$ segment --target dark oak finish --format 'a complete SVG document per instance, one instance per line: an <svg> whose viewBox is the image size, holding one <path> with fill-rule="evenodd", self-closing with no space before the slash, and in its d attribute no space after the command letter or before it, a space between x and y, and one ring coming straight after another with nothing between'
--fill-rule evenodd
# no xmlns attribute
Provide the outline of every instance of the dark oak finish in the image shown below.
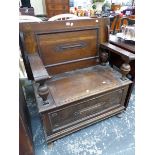
<svg viewBox="0 0 155 155"><path fill-rule="evenodd" d="M123 40L116 37L116 35L110 35L109 43L110 41L110 43L119 47L132 53L135 53L135 45L132 43L128 43L127 41L123 41Z"/></svg>
<svg viewBox="0 0 155 155"><path fill-rule="evenodd" d="M57 64L57 63L69 61L79 59L86 57L91 57L96 56L97 52L96 54L97 45L95 41L94 43L94 40L97 40L97 30L95 29L91 29L93 30L83 30L67 32L62 33L62 32L55 34L55 33L47 35L48 34L42 35L41 34L38 38L38 43L40 47L40 54L44 63L45 66L52 64ZM78 39L78 41L77 42L77 37L80 36ZM89 37L88 35L89 33ZM66 37L67 35L67 39Z"/></svg>
<svg viewBox="0 0 155 155"><path fill-rule="evenodd" d="M108 51L113 53L116 54L118 55L116 56L121 56L121 57L124 62L121 66L120 69L122 73L122 79L125 79L126 75L130 72L131 68L129 63L131 62L129 61L135 60L135 54L132 53L128 51L122 49L116 46L109 43L102 43L101 46L101 48L105 49L103 50L108 50Z"/></svg>
<svg viewBox="0 0 155 155"><path fill-rule="evenodd" d="M50 17L60 14L69 13L69 0L45 0L46 8L47 16Z"/></svg>
<svg viewBox="0 0 155 155"><path fill-rule="evenodd" d="M131 53L128 55L132 55L135 54L135 44L132 42L124 41L121 39L117 38L117 36L115 35L110 35L109 38L109 43L115 46L110 49L109 47L109 51L116 49L118 49L123 52L124 53ZM134 82L132 83L134 84L130 85L127 96L125 103L126 108L127 107L131 94L132 91L134 86L135 78L135 59L130 59L129 65L130 63L131 71L129 73L130 75L130 79ZM124 61L121 56L122 55L119 55L113 52L113 53L110 54L111 58L110 56L110 64L113 66L117 66L115 67L121 68L121 66ZM121 47L121 50L120 49Z"/></svg>
<svg viewBox="0 0 155 155"><path fill-rule="evenodd" d="M111 50L111 52L115 53L120 56L123 57L121 58L128 62L132 61L130 60L135 60L135 55L132 53L128 51L118 47L112 44L108 43L105 43L101 44L101 48L102 47L105 49Z"/></svg>
<svg viewBox="0 0 155 155"><path fill-rule="evenodd" d="M38 108L40 113L42 114L44 127L45 127L46 137L48 143L57 139L71 132L78 130L95 122L120 112L125 109L124 104L126 97L128 87L131 82L127 80L123 82L121 79L121 74L117 72L113 72L109 66L102 67L104 66L97 65L97 66L87 68L61 74L57 75L46 83L48 86L52 95L53 99L48 105L44 106L40 98L38 98ZM36 95L37 93L37 87L36 89Z"/></svg>
<svg viewBox="0 0 155 155"><path fill-rule="evenodd" d="M38 54L39 53L34 53L36 54L29 54L28 56L30 64L33 74L34 80L36 81L45 80L49 78L48 72L46 70L43 64L41 59Z"/></svg>
<svg viewBox="0 0 155 155"><path fill-rule="evenodd" d="M96 64L95 53L97 56L97 53L99 46L98 46L100 42L105 42L107 39L107 35L105 35L106 31L105 32L106 26L104 23L110 24L108 18L103 19L98 19L76 20L66 21L44 22L39 24L37 23L28 23L20 24L20 32L21 30L20 37L22 42L24 42L24 45L21 44L23 56L25 51L25 60L28 54L32 54L37 52L42 60L50 76L51 75L64 72L64 68L66 72L67 71L75 69L88 67ZM26 60L26 65L28 76L32 81L31 74L31 69L29 64ZM73 26L68 26L67 23L74 23ZM57 40L54 39L54 43L51 39L55 36ZM77 63L70 63L75 61ZM84 59L88 59L84 61Z"/></svg>
<svg viewBox="0 0 155 155"><path fill-rule="evenodd" d="M134 54L130 54L106 42L108 41L107 27L109 24L108 18L94 18L96 19L73 20L37 23L20 23L20 32L24 35L23 39L24 49L28 54L30 66L35 81L34 86L38 109L42 119L47 143L51 142L70 133L75 131L111 116L119 113L125 109L125 102L128 89L132 83L126 76L130 68L127 64L130 60L134 59ZM110 54L104 54L105 51L113 48L112 52L122 57L124 61L121 68L122 72L120 73L109 66L107 62L110 58Z"/></svg>

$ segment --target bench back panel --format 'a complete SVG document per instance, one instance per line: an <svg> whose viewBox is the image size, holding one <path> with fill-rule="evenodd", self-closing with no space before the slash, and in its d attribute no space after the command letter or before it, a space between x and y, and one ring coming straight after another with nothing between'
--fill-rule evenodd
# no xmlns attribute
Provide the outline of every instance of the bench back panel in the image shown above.
<svg viewBox="0 0 155 155"><path fill-rule="evenodd" d="M102 42L106 41L107 36L106 35L106 26L109 20L105 18L101 19L85 19L79 20L57 21L52 22L30 23L20 23L20 32L22 33L24 46L25 50L29 55L33 53L38 52L42 60L45 67L50 75L57 74L65 72L83 68L93 66L99 63L98 59L99 45Z"/></svg>

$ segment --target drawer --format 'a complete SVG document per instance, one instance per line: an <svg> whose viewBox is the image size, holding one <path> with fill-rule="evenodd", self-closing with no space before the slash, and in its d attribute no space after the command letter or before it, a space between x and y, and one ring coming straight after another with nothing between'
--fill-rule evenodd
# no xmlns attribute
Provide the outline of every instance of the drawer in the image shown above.
<svg viewBox="0 0 155 155"><path fill-rule="evenodd" d="M56 4L54 5L59 4L61 3L62 4L66 3L69 4L69 0L46 0L46 2L49 6L50 4L48 3Z"/></svg>
<svg viewBox="0 0 155 155"><path fill-rule="evenodd" d="M96 29L93 29L89 30L78 30L69 32L53 33L40 35L38 36L39 52L46 68L47 67L49 66L47 65L58 64L62 62L65 62L73 60L81 59L82 58L95 57L97 54L97 43L96 45L97 39L97 31ZM66 37L67 35L67 39Z"/></svg>
<svg viewBox="0 0 155 155"><path fill-rule="evenodd" d="M74 125L82 121L86 120L103 113L110 108L121 105L121 102L123 93L123 89L119 89L110 93L104 94L102 94L96 97L88 99L72 106L67 107L63 109L56 111L57 112L48 113L49 119L52 127L52 131L53 133L57 131L59 131L68 127L72 125Z"/></svg>
<svg viewBox="0 0 155 155"><path fill-rule="evenodd" d="M52 10L50 11L59 10L68 10L69 8L70 7L66 4L65 4L61 5L63 4L57 5L53 5L55 4L51 5L53 4L47 6L47 7L49 11Z"/></svg>

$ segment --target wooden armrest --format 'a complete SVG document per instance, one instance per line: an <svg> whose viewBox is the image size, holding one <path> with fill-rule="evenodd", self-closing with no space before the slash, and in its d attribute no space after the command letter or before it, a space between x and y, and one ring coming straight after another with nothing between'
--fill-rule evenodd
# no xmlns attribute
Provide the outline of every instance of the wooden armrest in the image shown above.
<svg viewBox="0 0 155 155"><path fill-rule="evenodd" d="M109 43L102 43L101 46L101 48L108 49L108 50L121 56L124 60L128 62L135 59L135 54L132 53L128 51L114 45Z"/></svg>
<svg viewBox="0 0 155 155"><path fill-rule="evenodd" d="M120 68L122 75L121 79L124 80L126 80L126 77L129 72L130 72L131 68L130 64L129 63L130 61L135 59L135 54L132 53L128 51L114 45L109 43L103 43L99 46L101 46L101 48L106 49L111 52L116 53L118 55L120 55L125 62L122 64ZM102 53L101 57L102 55L101 59L105 60L104 59L104 57L105 57Z"/></svg>
<svg viewBox="0 0 155 155"><path fill-rule="evenodd" d="M39 53L34 53L36 54L29 54L28 57L30 64L34 79L36 82L39 81L45 80L50 78L50 77L47 71L44 66L40 57L38 54Z"/></svg>

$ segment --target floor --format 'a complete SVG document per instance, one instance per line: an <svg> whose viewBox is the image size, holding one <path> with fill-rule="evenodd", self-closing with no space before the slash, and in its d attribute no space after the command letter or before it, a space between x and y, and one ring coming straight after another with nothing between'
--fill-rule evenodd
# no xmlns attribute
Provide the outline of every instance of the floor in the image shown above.
<svg viewBox="0 0 155 155"><path fill-rule="evenodd" d="M50 149L46 144L45 140L42 126L37 110L33 94L32 87L31 83L27 81L25 85L25 92L31 119L34 146L35 148L35 155L134 155L135 149L135 116L134 118L135 112L134 110L135 106L135 94L134 90L133 90L127 110L118 116L114 116L79 131L69 135L54 142Z"/></svg>

